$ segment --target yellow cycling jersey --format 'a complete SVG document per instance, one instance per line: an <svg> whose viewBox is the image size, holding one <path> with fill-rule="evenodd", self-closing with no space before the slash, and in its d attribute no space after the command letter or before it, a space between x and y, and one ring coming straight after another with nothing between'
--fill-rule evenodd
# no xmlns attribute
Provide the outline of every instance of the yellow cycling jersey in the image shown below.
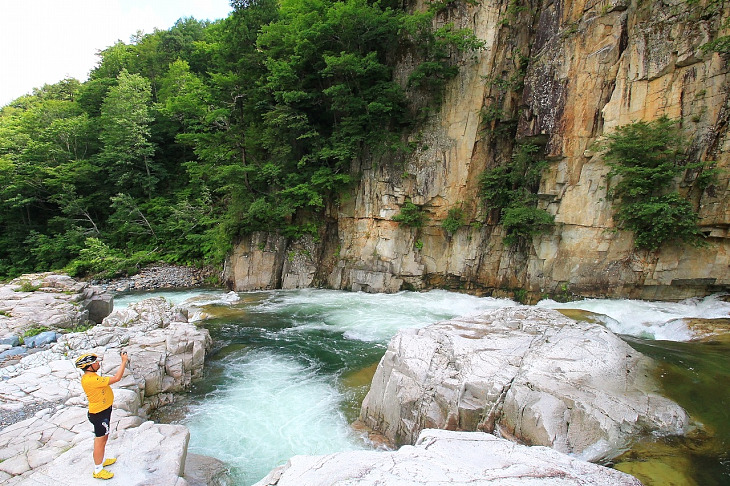
<svg viewBox="0 0 730 486"><path fill-rule="evenodd" d="M112 406L114 396L112 389L109 385L110 378L99 376L94 373L85 373L81 379L82 386L87 396L89 404L89 413L98 413Z"/></svg>

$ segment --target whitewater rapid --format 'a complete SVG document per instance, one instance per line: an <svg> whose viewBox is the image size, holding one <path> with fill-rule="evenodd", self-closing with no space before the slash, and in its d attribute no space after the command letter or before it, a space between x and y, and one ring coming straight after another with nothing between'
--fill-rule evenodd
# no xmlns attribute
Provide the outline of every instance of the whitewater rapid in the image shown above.
<svg viewBox="0 0 730 486"><path fill-rule="evenodd" d="M185 405L184 418L177 420L191 429L189 452L217 457L231 466L235 484L245 486L255 483L272 469L298 454L316 455L372 447L350 426L353 416L347 417L345 411L357 408L362 397L348 382L347 376L374 369L389 341L400 329L421 327L460 316L479 314L498 308L519 305L512 300L481 297L441 290L387 294L372 294L316 289L236 293L219 290L192 290L125 295L115 298L115 307L119 308L147 297L160 296L189 308L189 315L211 331L216 351L206 359L205 377L195 387ZM589 311L615 333L647 339L686 341L693 336L680 319L730 317L730 304L716 296L677 303L595 299L566 303L544 300L538 306L560 309L578 309Z"/></svg>

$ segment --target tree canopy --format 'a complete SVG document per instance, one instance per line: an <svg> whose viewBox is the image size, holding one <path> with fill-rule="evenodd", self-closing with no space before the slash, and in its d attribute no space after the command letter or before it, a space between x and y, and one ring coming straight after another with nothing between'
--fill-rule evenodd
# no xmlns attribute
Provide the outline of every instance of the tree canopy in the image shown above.
<svg viewBox="0 0 730 486"><path fill-rule="evenodd" d="M407 90L420 90L439 103L439 87L458 71L452 54L480 47L473 34L446 26L434 30L431 12L409 13L393 5L365 0L234 0L230 17L213 23L183 17L171 29L135 34L129 43L119 42L99 52L99 62L85 83L70 79L36 89L31 95L18 98L0 110L0 276L13 276L23 272L65 268L73 272L99 272L100 261L118 271L155 259L185 263L220 263L235 237L257 230L278 230L293 236L316 230L324 210L351 182L350 162L368 152L403 150L402 135L414 118ZM393 68L405 55L415 60L410 83L404 87L394 80Z"/></svg>

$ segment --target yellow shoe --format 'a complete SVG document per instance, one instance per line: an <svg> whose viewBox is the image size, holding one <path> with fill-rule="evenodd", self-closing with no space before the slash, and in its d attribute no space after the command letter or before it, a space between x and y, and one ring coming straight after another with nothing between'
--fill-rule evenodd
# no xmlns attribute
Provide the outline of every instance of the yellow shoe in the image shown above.
<svg viewBox="0 0 730 486"><path fill-rule="evenodd" d="M98 473L93 473L93 477L99 479L105 479L103 480L111 479L114 475L114 474L104 469L103 469Z"/></svg>
<svg viewBox="0 0 730 486"><path fill-rule="evenodd" d="M107 458L102 464L104 467L109 466L115 463L116 462L116 458Z"/></svg>

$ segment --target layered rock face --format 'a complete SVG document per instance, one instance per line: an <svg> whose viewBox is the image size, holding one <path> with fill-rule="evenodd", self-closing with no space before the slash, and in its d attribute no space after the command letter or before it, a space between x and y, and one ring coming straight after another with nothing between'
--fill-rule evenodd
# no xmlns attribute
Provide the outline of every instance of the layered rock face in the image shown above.
<svg viewBox="0 0 730 486"><path fill-rule="evenodd" d="M730 286L730 203L730 158L728 154L728 65L724 56L700 47L726 33L722 25L730 14L727 5L716 2L648 2L568 0L546 1L518 8L508 1L452 3L437 16L436 23L471 29L485 44L485 49L459 60L460 75L448 85L440 110L407 138L417 149L403 161L367 158L353 162L352 172L360 182L353 193L328 209L320 239L291 241L274 234L254 234L237 244L227 267L227 278L235 290L318 286L385 293L406 288L452 287L486 293L522 288L535 297L568 290L574 294L672 300L724 290ZM615 231L614 208L607 195L609 169L594 144L605 134L632 121L655 119L663 115L679 120L691 143L691 155L697 160L715 160L722 171L719 180L694 201L708 246L703 248L669 245L656 252L636 251L631 232ZM479 177L485 170L508 162L515 139L544 145L550 162L539 189L540 207L556 217L553 233L533 238L524 249L504 245L502 232L479 199ZM401 226L392 220L407 199L423 207L429 218L420 230ZM463 209L467 223L450 235L440 225L452 208ZM395 76L405 79L412 61L404 60ZM684 191L692 180L684 180L679 188Z"/></svg>
<svg viewBox="0 0 730 486"><path fill-rule="evenodd" d="M573 458L545 447L527 447L483 433L454 432L439 430L423 430L414 446L405 446L394 452L354 451L320 456L294 456L283 466L276 469L253 486L331 486L356 484L362 486L393 485L398 484L440 486L459 484L559 485L564 486L592 485L641 486L640 482L630 475Z"/></svg>
<svg viewBox="0 0 730 486"><path fill-rule="evenodd" d="M682 434L689 428L689 417L679 405L657 394L651 381L651 362L601 325L575 322L554 310L522 306L497 310L488 314L445 321L417 330L402 330L393 338L375 373L369 393L363 401L360 420L398 445L414 443L422 429L433 428L453 430L495 432L527 444L547 446L589 461L609 459L623 451L635 437L645 434L665 435Z"/></svg>

